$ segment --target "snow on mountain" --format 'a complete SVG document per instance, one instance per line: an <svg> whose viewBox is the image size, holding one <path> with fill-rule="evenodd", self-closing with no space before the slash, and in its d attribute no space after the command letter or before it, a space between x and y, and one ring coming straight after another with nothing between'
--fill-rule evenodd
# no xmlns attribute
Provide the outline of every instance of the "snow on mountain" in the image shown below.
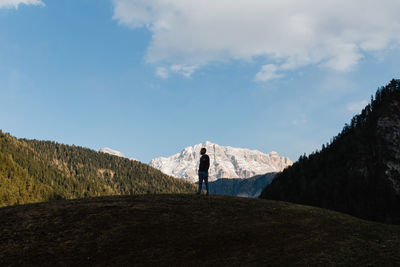
<svg viewBox="0 0 400 267"><path fill-rule="evenodd" d="M151 160L149 165L160 170L165 173L172 176L193 182L198 180L197 172L200 156L200 148L205 147L210 158L209 180L212 181L222 178L249 178L259 174L263 174L271 172L279 172L288 166L292 165L292 161L286 157L280 157L277 152L271 152L266 154L256 150L251 150L243 148L236 148L228 146L221 146L207 141L203 143L184 148L181 152L169 157L161 157Z"/></svg>
<svg viewBox="0 0 400 267"><path fill-rule="evenodd" d="M114 150L110 148L106 147L99 150L99 152L101 152L117 156L126 158L126 157L122 152L115 150ZM137 159L133 158L128 158L133 161L138 161Z"/></svg>
<svg viewBox="0 0 400 267"><path fill-rule="evenodd" d="M106 147L101 149L98 151L105 153L121 157L125 157L125 156L122 152L111 149L111 148Z"/></svg>

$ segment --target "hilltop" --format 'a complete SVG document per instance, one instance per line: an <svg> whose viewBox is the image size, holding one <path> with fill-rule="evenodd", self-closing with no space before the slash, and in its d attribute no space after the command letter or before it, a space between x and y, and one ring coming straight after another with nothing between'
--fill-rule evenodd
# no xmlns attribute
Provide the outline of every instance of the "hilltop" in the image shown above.
<svg viewBox="0 0 400 267"><path fill-rule="evenodd" d="M222 196L168 195L121 196L61 201L0 208L0 265L70 266L74 265L99 266L138 266L151 265L155 266L232 265L344 265L354 266L371 265L379 266L400 264L400 253L398 245L400 241L400 227L361 220L351 216L332 211L282 202Z"/></svg>
<svg viewBox="0 0 400 267"><path fill-rule="evenodd" d="M293 165L277 175L270 185L265 188L261 194L261 198L287 201L326 208L348 213L366 219L390 223L400 224L400 80L392 80L388 85L377 90L375 97L371 96L371 102L357 115L353 117L350 124L346 124L341 133L331 139L330 143L323 145L322 149L307 156L303 156Z"/></svg>

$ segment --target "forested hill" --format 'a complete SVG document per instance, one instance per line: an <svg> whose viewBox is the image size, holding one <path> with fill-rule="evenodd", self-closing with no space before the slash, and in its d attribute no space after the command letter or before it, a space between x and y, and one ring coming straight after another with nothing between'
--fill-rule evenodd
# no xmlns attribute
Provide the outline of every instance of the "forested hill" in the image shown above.
<svg viewBox="0 0 400 267"><path fill-rule="evenodd" d="M18 139L0 131L0 206L20 204L57 199L67 199L111 195L131 195L147 193L177 193L194 192L194 185L166 175L159 171L147 165L142 163L76 146L70 146L48 141Z"/></svg>
<svg viewBox="0 0 400 267"><path fill-rule="evenodd" d="M400 80L392 80L388 85L379 89L369 103L359 115L353 117L350 124L346 124L341 133L332 139L330 143L323 145L321 150L313 153L308 156L302 156L293 166L286 169L275 177L274 181L264 189L261 195L262 198L288 201L298 203L318 206L348 213L362 218L391 223L400 223Z"/></svg>

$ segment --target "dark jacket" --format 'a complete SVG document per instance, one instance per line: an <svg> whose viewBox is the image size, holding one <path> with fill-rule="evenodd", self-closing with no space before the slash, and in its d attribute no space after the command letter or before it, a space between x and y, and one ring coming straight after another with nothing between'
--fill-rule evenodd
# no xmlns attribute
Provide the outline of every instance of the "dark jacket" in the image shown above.
<svg viewBox="0 0 400 267"><path fill-rule="evenodd" d="M205 155L202 155L200 159L199 172L208 172L208 171L210 164L209 156L207 154L203 154Z"/></svg>

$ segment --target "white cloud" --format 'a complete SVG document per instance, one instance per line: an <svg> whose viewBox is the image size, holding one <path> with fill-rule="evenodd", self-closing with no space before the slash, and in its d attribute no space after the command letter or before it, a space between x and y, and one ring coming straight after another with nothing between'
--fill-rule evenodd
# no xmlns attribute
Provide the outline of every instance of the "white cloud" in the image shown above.
<svg viewBox="0 0 400 267"><path fill-rule="evenodd" d="M187 65L177 64L173 64L170 68L170 70L174 72L182 75L187 78L189 78L192 74L198 67L197 65Z"/></svg>
<svg viewBox="0 0 400 267"><path fill-rule="evenodd" d="M352 69L359 61L363 56L359 50L358 52L357 46L354 44L341 44L336 47L332 48L338 50L334 53L337 54L326 60L325 66L330 67L339 71L348 71Z"/></svg>
<svg viewBox="0 0 400 267"><path fill-rule="evenodd" d="M0 8L13 8L18 9L18 6L22 4L29 5L36 5L43 6L45 5L43 1L41 0L0 0Z"/></svg>
<svg viewBox="0 0 400 267"><path fill-rule="evenodd" d="M357 65L366 53L373 51L382 51L400 42L400 0L324 0L278 0L219 0L114 0L114 17L120 24L135 28L145 27L152 33L152 40L148 48L147 61L151 63L184 66L198 66L217 61L241 60L263 62L262 68L255 78L257 80L268 80L281 77L284 71L311 65L317 65L340 71L349 71ZM270 65L277 67L275 71L268 69ZM191 71L186 71L190 77Z"/></svg>
<svg viewBox="0 0 400 267"><path fill-rule="evenodd" d="M359 102L353 102L348 104L347 106L347 110L353 112L361 112L361 111L368 103L368 101L364 100L363 100Z"/></svg>
<svg viewBox="0 0 400 267"><path fill-rule="evenodd" d="M186 65L178 64L174 64L168 67L157 67L156 70L156 75L161 78L167 78L171 72L174 73L179 74L185 77L185 78L189 78L198 67L197 65Z"/></svg>
<svg viewBox="0 0 400 267"><path fill-rule="evenodd" d="M263 82L274 79L279 78L283 75L276 72L278 72L278 66L277 66L273 64L268 64L263 66L262 66L261 70L256 74L255 79L257 81L263 81Z"/></svg>
<svg viewBox="0 0 400 267"><path fill-rule="evenodd" d="M161 78L167 78L168 76L168 69L164 67L157 67L156 70L156 75Z"/></svg>

